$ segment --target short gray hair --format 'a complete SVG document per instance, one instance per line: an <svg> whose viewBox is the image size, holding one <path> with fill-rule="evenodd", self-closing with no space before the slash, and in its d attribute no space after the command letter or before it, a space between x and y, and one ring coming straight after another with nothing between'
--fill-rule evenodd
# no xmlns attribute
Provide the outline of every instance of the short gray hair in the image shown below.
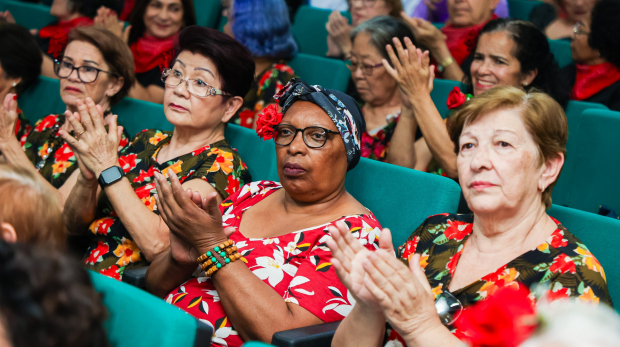
<svg viewBox="0 0 620 347"><path fill-rule="evenodd" d="M415 45L415 40L414 35L410 27L406 23L399 19L396 19L390 16L378 16L362 23L356 27L351 32L351 41L354 41L357 35L362 32L371 36L370 42L380 53L383 58L390 62L389 56L385 47L389 44L393 46L392 38L397 37L402 43L405 37L409 37Z"/></svg>

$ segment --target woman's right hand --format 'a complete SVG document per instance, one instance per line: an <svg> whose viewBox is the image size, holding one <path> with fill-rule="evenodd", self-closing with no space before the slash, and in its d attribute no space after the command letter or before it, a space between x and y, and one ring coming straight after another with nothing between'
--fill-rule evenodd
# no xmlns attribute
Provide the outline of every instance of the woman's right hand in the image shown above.
<svg viewBox="0 0 620 347"><path fill-rule="evenodd" d="M128 43L129 34L132 26L125 27L125 22L119 20L118 16L115 11L108 8L101 6L97 11L97 15L94 19L95 25L108 30L120 38L126 43Z"/></svg>
<svg viewBox="0 0 620 347"><path fill-rule="evenodd" d="M352 47L352 43L350 38L350 34L352 29L351 25L348 24L348 20L337 11L333 11L330 15L326 28L329 34L328 39L331 39L338 47L342 53L346 56L351 52Z"/></svg>
<svg viewBox="0 0 620 347"><path fill-rule="evenodd" d="M17 107L16 94L8 93L5 97L3 105L0 109L0 142L6 142L16 138L15 133L15 127L17 119Z"/></svg>
<svg viewBox="0 0 620 347"><path fill-rule="evenodd" d="M398 57L391 45L387 45L386 49L392 63L393 67L388 64L387 60L383 59L383 64L387 71L397 82L400 88L407 96L410 100L416 96L425 95L429 95L433 88L434 74L434 66L430 65L429 51L422 52L419 48L415 47L410 39L405 36L406 51L398 38L393 38L393 43L396 48Z"/></svg>

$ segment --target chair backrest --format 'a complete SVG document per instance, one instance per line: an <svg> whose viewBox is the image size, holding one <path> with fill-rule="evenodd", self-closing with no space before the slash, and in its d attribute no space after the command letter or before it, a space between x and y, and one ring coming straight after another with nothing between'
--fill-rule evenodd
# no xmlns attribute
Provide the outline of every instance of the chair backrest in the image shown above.
<svg viewBox="0 0 620 347"><path fill-rule="evenodd" d="M221 13L221 0L196 0L193 1L196 20L196 24L200 26L217 29L218 23L220 19Z"/></svg>
<svg viewBox="0 0 620 347"><path fill-rule="evenodd" d="M300 53L304 53L321 56L326 56L327 50L327 39L328 33L326 27L331 10L321 9L304 5L299 7L292 26L294 36L299 46ZM351 21L351 17L349 12L342 12L343 15Z"/></svg>
<svg viewBox="0 0 620 347"><path fill-rule="evenodd" d="M577 161L576 157L577 145L577 137L580 121L582 117L582 113L586 110L591 109L596 109L607 110L607 107L601 104L577 101L569 101L566 110L565 109L569 131L569 135L567 145L567 156L560 176L553 190L552 198L554 204L565 206L569 206L571 192L573 180L573 176Z"/></svg>
<svg viewBox="0 0 620 347"><path fill-rule="evenodd" d="M453 180L443 177L368 159L362 158L358 166L348 173L345 184L347 191L351 194L362 204L373 212L383 227L391 228L394 245L401 245L420 224L429 216L441 213L456 213L461 190L458 184Z"/></svg>
<svg viewBox="0 0 620 347"><path fill-rule="evenodd" d="M243 344L243 347L267 347L272 346L274 345L267 344L262 342L254 341L250 341Z"/></svg>
<svg viewBox="0 0 620 347"><path fill-rule="evenodd" d="M612 298L616 303L616 311L620 313L620 306L618 306L620 298L620 270L617 266L618 258L618 245L620 245L620 220L615 219L560 206L554 205L546 212L551 216L557 219L572 233L582 241L599 261L603 267L605 271L608 287Z"/></svg>
<svg viewBox="0 0 620 347"><path fill-rule="evenodd" d="M10 11L16 21L16 23L28 29L39 29L57 20L58 19L50 14L50 7L45 5L40 4L28 3L20 1L0 0L0 11Z"/></svg>
<svg viewBox="0 0 620 347"><path fill-rule="evenodd" d="M595 213L599 210L599 205L606 205L620 213L620 181L616 178L620 168L620 112L606 110L590 109L583 112L581 119L578 125L573 154L575 163L574 167L568 207Z"/></svg>
<svg viewBox="0 0 620 347"><path fill-rule="evenodd" d="M258 137L255 131L247 128L232 124L228 124L226 129L225 136L232 147L236 149L242 159L249 169L253 181L264 180L279 181L277 170L276 156L275 151L275 144L272 140L264 141Z"/></svg>
<svg viewBox="0 0 620 347"><path fill-rule="evenodd" d="M529 21L530 14L533 9L538 6L544 3L542 1L524 0L509 0L508 2L510 18L518 19L522 20Z"/></svg>
<svg viewBox="0 0 620 347"><path fill-rule="evenodd" d="M465 92L465 87L461 82L449 80L441 79L435 79L433 89L431 93L431 97L441 116L445 119L449 115L449 111L446 103L448 98L449 93L456 87L460 88L462 92Z"/></svg>
<svg viewBox="0 0 620 347"><path fill-rule="evenodd" d="M19 108L24 111L25 115L33 125L40 119L47 115L61 113L66 110L66 106L60 97L60 85L59 80L49 78L40 76L38 80L32 85L19 97L18 102Z"/></svg>
<svg viewBox="0 0 620 347"><path fill-rule="evenodd" d="M570 48L570 42L565 40L548 40L550 46L550 50L553 54L556 61L559 64L560 68L567 66L573 62L572 57L572 52Z"/></svg>
<svg viewBox="0 0 620 347"><path fill-rule="evenodd" d="M307 54L299 53L289 62L289 66L293 69L296 75L310 84L317 84L329 89L335 89L342 92L346 92L351 76L351 72L344 62L339 60L326 58Z"/></svg>
<svg viewBox="0 0 620 347"><path fill-rule="evenodd" d="M167 121L164 112L163 105L135 99L125 98L111 109L113 113L118 115L118 121L132 137L144 129L155 129L172 131L175 127Z"/></svg>
<svg viewBox="0 0 620 347"><path fill-rule="evenodd" d="M155 346L166 347L177 347L210 346L213 329L200 322L180 309L146 292L129 285L94 272L89 271L94 288L103 295L103 302L108 311L108 317L104 324L110 345L117 347Z"/></svg>

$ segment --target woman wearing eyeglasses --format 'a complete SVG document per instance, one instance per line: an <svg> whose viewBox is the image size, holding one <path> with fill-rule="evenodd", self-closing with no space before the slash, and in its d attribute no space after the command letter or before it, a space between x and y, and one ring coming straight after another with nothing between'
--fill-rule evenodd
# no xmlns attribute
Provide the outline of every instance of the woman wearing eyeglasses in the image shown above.
<svg viewBox="0 0 620 347"><path fill-rule="evenodd" d="M540 29L549 39L556 40L564 40L571 41L573 37L573 29L574 25L583 21L589 16L597 0L552 0L538 6L532 10L529 17L530 21Z"/></svg>
<svg viewBox="0 0 620 347"><path fill-rule="evenodd" d="M213 346L240 346L247 340L271 341L272 335L278 331L339 320L346 316L354 303L346 289L339 281L329 261L330 254L325 244L328 227L337 223L348 225L356 242L363 244L371 251L379 248L380 224L371 213L345 190L345 173L355 167L360 158L360 142L365 123L355 100L341 92L310 85L302 81L292 80L277 97L284 116L270 107L259 117L257 132L266 139L274 137L280 183L259 181L247 185L224 201L218 209L213 195L190 196L184 192L175 177L171 179L172 186L158 173L156 178L158 201L164 220L171 229L170 251L163 254L152 264L146 275L147 289L213 327ZM204 271L192 276L199 264ZM383 247L391 247L389 240Z"/></svg>
<svg viewBox="0 0 620 347"><path fill-rule="evenodd" d="M69 112L77 112L79 103L88 97L101 107L104 124L117 123L116 115L109 114L110 107L122 100L127 93L134 80L133 63L130 51L122 41L107 31L91 27L73 29L69 35L68 42L62 59L55 64L55 72L60 80L60 95ZM48 184L48 188L56 192L62 207L78 177L78 164L71 147L58 134L59 130L73 132L80 137L64 114L52 114L42 118L35 124L22 145L18 142L3 138L0 142L0 150L9 164L40 173ZM4 111L0 120L6 124L15 124L17 115L17 103L12 93L4 99ZM128 138L124 132L118 139L117 150L127 144Z"/></svg>
<svg viewBox="0 0 620 347"><path fill-rule="evenodd" d="M528 93L510 85L492 89L466 102L450 117L449 134L456 146L459 181L465 199L473 214L439 214L427 218L397 251L397 257L383 249L373 253L364 250L345 227L329 229L334 239L326 241L333 254L332 263L342 281L356 298L356 305L334 335L333 346L380 346L383 340L386 318L392 328L388 340L411 347L462 346L466 342L469 329L480 328L458 323L462 309L488 298L502 288L527 288L538 289L530 296L534 302L539 299L534 293L543 294L543 300L551 301L572 298L595 304L612 305L603 268L585 245L559 222L545 212L551 205L551 194L564 162L568 129L566 118L560 105L545 93Z"/></svg>
<svg viewBox="0 0 620 347"><path fill-rule="evenodd" d="M560 75L566 85L572 86L571 99L575 100L600 103L615 111L620 111L620 41L616 34L620 28L620 1L614 0L601 0L595 5L591 16L586 17L584 21L574 26L574 38L571 44L572 57L575 63L565 67Z"/></svg>
<svg viewBox="0 0 620 347"><path fill-rule="evenodd" d="M91 99L79 104L78 113L68 118L75 131L75 135L61 129L60 134L72 147L81 161L78 180L65 204L64 216L68 231L75 235L89 235L90 244L83 258L87 268L120 280L125 269L144 266L170 247L169 229L160 216L161 208L155 202L155 173L161 173L167 177L171 174L176 177L184 194L206 196L214 195L219 202L251 180L248 169L224 137L225 123L236 113L252 83L254 69L249 52L235 40L222 33L206 28L193 26L180 31L178 53L170 68L164 71L162 78L165 84L164 109L167 120L175 127L173 132L150 129L139 132L119 154L116 145L118 140L116 126L111 124L109 131L104 130L100 111Z"/></svg>

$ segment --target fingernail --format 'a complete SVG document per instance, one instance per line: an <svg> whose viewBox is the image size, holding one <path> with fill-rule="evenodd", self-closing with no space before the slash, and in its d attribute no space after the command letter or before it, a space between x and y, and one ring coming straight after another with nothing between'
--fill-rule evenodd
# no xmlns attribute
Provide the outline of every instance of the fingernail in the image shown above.
<svg viewBox="0 0 620 347"><path fill-rule="evenodd" d="M17 100L17 95L15 95L17 94L13 95L13 100Z"/></svg>

